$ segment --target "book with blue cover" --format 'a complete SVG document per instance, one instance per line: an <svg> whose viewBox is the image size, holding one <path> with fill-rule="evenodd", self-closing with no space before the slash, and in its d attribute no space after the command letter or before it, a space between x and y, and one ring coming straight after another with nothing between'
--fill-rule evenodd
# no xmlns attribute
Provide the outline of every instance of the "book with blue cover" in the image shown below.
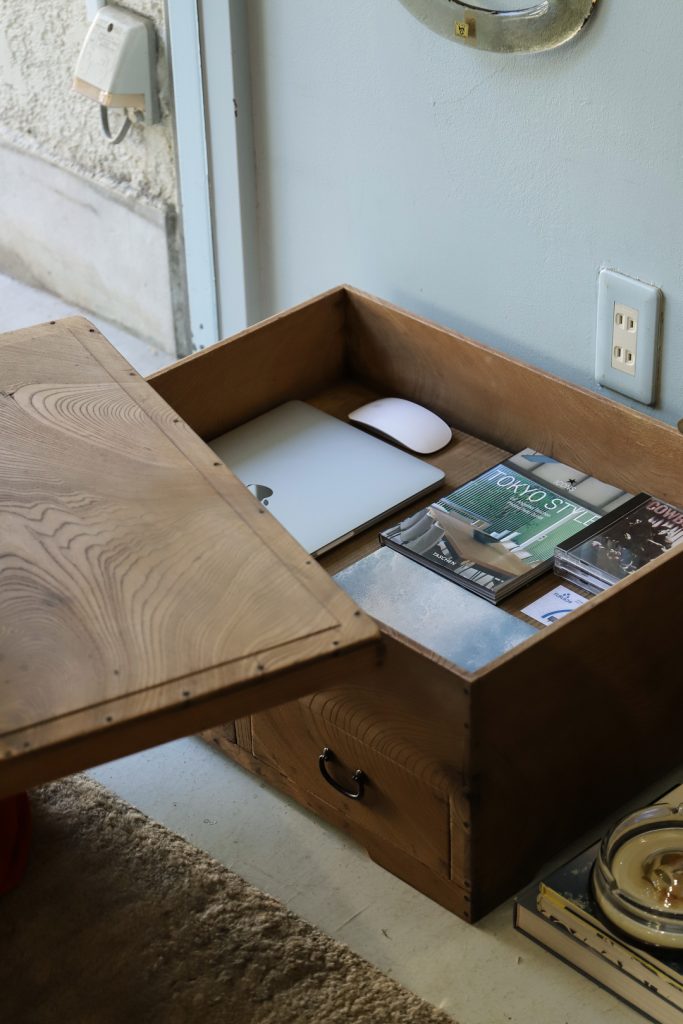
<svg viewBox="0 0 683 1024"><path fill-rule="evenodd" d="M336 574L333 578L354 600L368 614L433 651L441 657L471 672L476 671L537 632L535 628L501 609L496 608L389 549L383 547Z"/></svg>
<svg viewBox="0 0 683 1024"><path fill-rule="evenodd" d="M388 546L492 602L497 603L551 567L556 546L591 525L629 499L631 494L531 449L526 449L481 474L409 518L380 534L381 543Z"/></svg>

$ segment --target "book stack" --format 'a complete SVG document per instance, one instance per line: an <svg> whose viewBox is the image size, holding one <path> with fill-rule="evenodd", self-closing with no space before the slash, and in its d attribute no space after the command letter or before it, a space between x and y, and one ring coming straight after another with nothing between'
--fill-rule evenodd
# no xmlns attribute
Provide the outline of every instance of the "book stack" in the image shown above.
<svg viewBox="0 0 683 1024"><path fill-rule="evenodd" d="M641 493L570 538L558 544L555 553L554 567L556 574L594 594L598 594L683 542L683 511L649 495Z"/></svg>
<svg viewBox="0 0 683 1024"><path fill-rule="evenodd" d="M592 525L630 499L632 495L532 449L525 449L464 484L448 495L381 534L380 542L496 604L552 567L556 546Z"/></svg>
<svg viewBox="0 0 683 1024"><path fill-rule="evenodd" d="M593 895L591 874L600 843L595 844L524 892L515 900L514 921L515 927L567 963L659 1024L680 1024L683 1019L683 951L642 944L618 932L603 915ZM680 804L683 799L683 786L678 786L661 799L665 803Z"/></svg>

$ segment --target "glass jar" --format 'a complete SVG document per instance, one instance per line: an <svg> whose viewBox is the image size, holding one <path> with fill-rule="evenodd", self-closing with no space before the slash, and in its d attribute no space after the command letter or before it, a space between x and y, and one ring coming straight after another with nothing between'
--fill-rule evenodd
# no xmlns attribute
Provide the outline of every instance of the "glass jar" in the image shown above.
<svg viewBox="0 0 683 1024"><path fill-rule="evenodd" d="M603 839L592 873L593 891L598 904L607 919L621 931L641 942L657 946L683 950L683 804L675 805L659 803L634 811L620 820Z"/></svg>

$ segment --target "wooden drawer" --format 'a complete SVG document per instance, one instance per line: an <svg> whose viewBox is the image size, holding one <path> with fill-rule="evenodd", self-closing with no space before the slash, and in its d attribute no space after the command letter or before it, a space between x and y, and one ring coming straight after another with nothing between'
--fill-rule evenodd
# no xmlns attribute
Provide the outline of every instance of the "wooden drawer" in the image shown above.
<svg viewBox="0 0 683 1024"><path fill-rule="evenodd" d="M369 833L400 849L445 877L449 876L449 815L448 794L432 789L394 762L317 715L301 701L291 703L253 717L252 752L255 757L269 764L306 792L332 806L356 834ZM342 794L324 777L320 769L320 756L325 749L329 751L329 761L323 766L327 776L349 793L363 793L358 800ZM365 781L354 781L353 775L361 770Z"/></svg>
<svg viewBox="0 0 683 1024"><path fill-rule="evenodd" d="M382 625L383 653L377 665L333 673L332 662L321 663L309 710L344 736L359 742L378 764L387 760L437 794L445 779L450 813L450 883L469 895L462 910L443 888L436 869L428 884L410 836L402 840L402 857L387 854L385 864L468 919L474 919L522 885L567 843L680 762L678 629L683 553L679 548L473 674L465 671ZM454 427L454 442L429 460L445 469L443 495L508 454L530 446L632 492L644 490L683 507L683 437L673 428L600 395L576 387L351 288L339 288L155 374L149 382L188 425L207 441L288 399L304 399L341 418L362 402L381 395L400 395L431 407ZM235 743L224 743L231 756L306 802L308 790L282 774L283 740L255 716L251 720L258 745L253 756L249 720L242 720ZM414 505L323 556L320 563L330 575L378 547L377 532L425 504L421 498ZM503 605L513 613L554 585L548 575ZM345 768L354 768L361 751L344 747ZM355 820L344 819L361 841L368 835ZM429 840L440 864L443 852L439 836ZM501 836L516 838L501 859ZM315 798L326 809L333 792Z"/></svg>

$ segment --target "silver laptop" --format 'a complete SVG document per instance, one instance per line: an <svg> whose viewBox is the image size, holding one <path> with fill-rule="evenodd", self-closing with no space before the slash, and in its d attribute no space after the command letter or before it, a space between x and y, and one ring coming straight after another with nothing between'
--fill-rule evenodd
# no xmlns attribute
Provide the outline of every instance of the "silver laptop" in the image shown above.
<svg viewBox="0 0 683 1024"><path fill-rule="evenodd" d="M435 487L444 477L443 471L302 401L290 401L213 440L210 446L216 454L255 495L309 553L320 554Z"/></svg>

